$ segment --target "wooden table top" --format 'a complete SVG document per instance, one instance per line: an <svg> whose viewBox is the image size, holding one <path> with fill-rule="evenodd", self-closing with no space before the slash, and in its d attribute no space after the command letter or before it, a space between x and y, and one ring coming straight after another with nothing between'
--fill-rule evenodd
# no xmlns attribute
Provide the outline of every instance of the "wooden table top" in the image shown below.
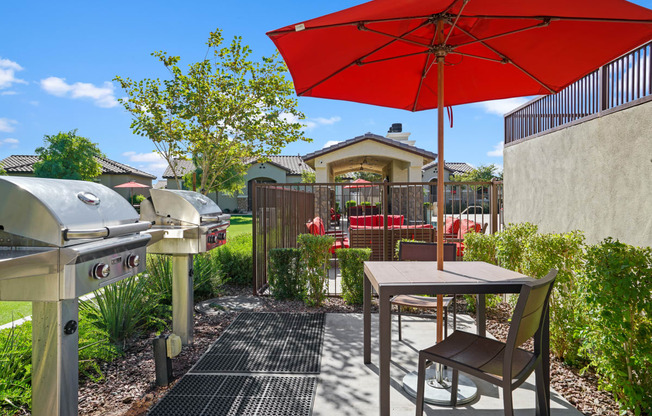
<svg viewBox="0 0 652 416"><path fill-rule="evenodd" d="M516 292L524 282L533 281L531 277L484 262L444 262L444 270L437 270L437 262L406 261L376 262L371 261L363 263L365 272L376 289L382 288L429 287L445 286L448 293L455 293L455 287L461 293L469 293L464 291L465 286L468 290L468 285L489 287L494 286L513 286Z"/></svg>

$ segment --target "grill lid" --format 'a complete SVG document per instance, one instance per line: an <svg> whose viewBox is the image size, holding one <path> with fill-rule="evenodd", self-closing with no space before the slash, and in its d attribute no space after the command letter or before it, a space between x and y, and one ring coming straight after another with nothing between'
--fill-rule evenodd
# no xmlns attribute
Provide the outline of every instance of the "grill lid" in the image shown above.
<svg viewBox="0 0 652 416"><path fill-rule="evenodd" d="M7 176L2 176L0 180L0 224L6 232L56 246L73 245L68 239L105 237L140 231L147 228L138 223L140 217L127 200L114 191L100 184L84 181Z"/></svg>
<svg viewBox="0 0 652 416"><path fill-rule="evenodd" d="M220 215L222 212L218 205L209 198L197 192L192 191L161 189L151 189L150 192L155 211L158 216L167 217L184 222L198 225L208 221L212 222L221 220Z"/></svg>

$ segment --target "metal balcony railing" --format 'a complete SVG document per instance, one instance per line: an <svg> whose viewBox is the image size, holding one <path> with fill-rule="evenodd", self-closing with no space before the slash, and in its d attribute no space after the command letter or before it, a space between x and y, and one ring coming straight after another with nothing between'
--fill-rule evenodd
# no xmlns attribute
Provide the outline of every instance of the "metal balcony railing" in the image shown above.
<svg viewBox="0 0 652 416"><path fill-rule="evenodd" d="M652 53L652 41L624 55L582 78L556 94L542 97L531 101L505 115L505 144L507 144L584 119L589 116L600 114L608 110L624 107L652 97L652 73L651 69Z"/></svg>

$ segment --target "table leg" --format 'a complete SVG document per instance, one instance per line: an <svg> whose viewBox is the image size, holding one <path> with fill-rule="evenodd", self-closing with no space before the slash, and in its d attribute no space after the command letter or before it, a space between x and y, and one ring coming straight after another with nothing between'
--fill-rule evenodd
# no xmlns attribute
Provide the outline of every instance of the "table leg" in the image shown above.
<svg viewBox="0 0 652 416"><path fill-rule="evenodd" d="M371 284L365 273L363 281L363 349L364 363L367 364L371 363L371 304L372 300L371 291Z"/></svg>
<svg viewBox="0 0 652 416"><path fill-rule="evenodd" d="M385 295L381 289L379 292L379 335L380 353L379 362L380 384L380 412L381 416L390 415L390 369L391 347L391 319L390 310L391 306L389 296Z"/></svg>
<svg viewBox="0 0 652 416"><path fill-rule="evenodd" d="M485 294L477 294L476 316L477 332L479 336L486 336L486 318L485 311L486 307Z"/></svg>

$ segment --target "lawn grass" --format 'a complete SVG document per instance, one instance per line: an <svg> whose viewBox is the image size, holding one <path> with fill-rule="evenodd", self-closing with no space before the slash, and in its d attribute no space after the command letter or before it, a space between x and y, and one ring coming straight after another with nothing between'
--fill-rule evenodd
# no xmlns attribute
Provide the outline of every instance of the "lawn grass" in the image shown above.
<svg viewBox="0 0 652 416"><path fill-rule="evenodd" d="M2 325L24 317L31 315L32 311L32 302L14 302L4 301L0 303L0 325Z"/></svg>
<svg viewBox="0 0 652 416"><path fill-rule="evenodd" d="M238 235L252 232L252 216L232 215L230 225L227 231L227 238L231 238Z"/></svg>

